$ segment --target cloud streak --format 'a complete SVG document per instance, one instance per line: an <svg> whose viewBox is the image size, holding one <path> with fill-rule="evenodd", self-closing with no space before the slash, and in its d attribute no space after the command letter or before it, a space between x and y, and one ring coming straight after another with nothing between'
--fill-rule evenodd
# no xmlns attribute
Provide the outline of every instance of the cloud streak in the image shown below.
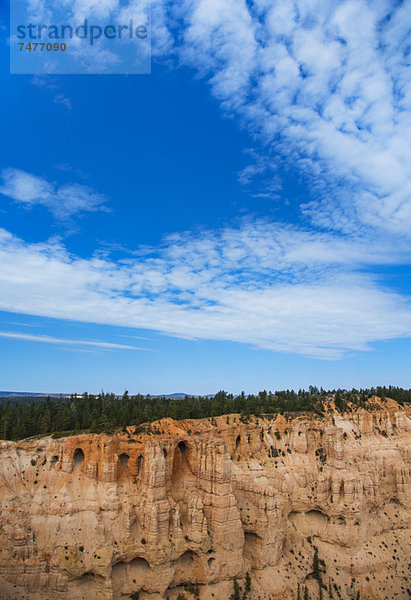
<svg viewBox="0 0 411 600"><path fill-rule="evenodd" d="M59 345L80 346L93 347L106 350L131 350L150 351L150 349L121 344L90 340L79 340L60 338L50 336L42 335L26 334L17 332L5 331L0 331L0 337L4 338L50 344Z"/></svg>

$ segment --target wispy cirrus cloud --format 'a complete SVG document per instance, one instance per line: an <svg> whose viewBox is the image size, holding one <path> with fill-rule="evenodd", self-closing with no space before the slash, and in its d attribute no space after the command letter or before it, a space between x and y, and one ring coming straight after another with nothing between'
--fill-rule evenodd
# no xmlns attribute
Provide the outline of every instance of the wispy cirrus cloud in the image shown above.
<svg viewBox="0 0 411 600"><path fill-rule="evenodd" d="M12 331L0 331L0 337L12 339L57 345L71 346L91 348L96 348L106 350L130 350L151 351L150 349L128 345L91 340L78 340L42 335L28 334Z"/></svg>
<svg viewBox="0 0 411 600"><path fill-rule="evenodd" d="M105 204L106 198L94 191L90 187L75 183L70 183L59 186L48 181L43 177L14 168L8 168L1 171L2 181L0 188L0 193L27 208L31 208L37 205L43 206L52 212L57 219L64 220L76 214L84 212L107 211Z"/></svg>
<svg viewBox="0 0 411 600"><path fill-rule="evenodd" d="M63 105L65 108L71 111L72 110L72 106L71 101L68 97L61 93L58 93L54 98L54 102L57 104Z"/></svg>
<svg viewBox="0 0 411 600"><path fill-rule="evenodd" d="M30 81L34 85L39 88L50 90L54 92L54 97L53 99L54 103L64 106L67 110L72 111L72 103L70 98L64 93L59 91L59 87L58 80L55 76L47 75L35 75Z"/></svg>
<svg viewBox="0 0 411 600"><path fill-rule="evenodd" d="M359 269L385 261L398 261L400 249L393 243L391 255L380 251L377 241L334 240L326 236L276 224L244 222L240 227L168 236L161 248L117 262L97 257L87 260L70 254L59 244L27 244L2 230L0 238L0 284L4 290L0 298L0 309L20 313L155 330L170 335L194 339L229 340L263 348L321 358L339 358L347 352L368 350L373 341L411 335L411 306L400 294L384 289L375 278Z"/></svg>

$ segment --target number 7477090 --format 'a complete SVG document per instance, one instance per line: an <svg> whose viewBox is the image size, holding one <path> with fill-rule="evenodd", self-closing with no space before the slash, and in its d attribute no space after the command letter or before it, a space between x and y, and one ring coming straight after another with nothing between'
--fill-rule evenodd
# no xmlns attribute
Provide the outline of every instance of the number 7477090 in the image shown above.
<svg viewBox="0 0 411 600"><path fill-rule="evenodd" d="M60 43L50 43L40 42L42 43L35 42L31 43L31 42L26 43L22 42L19 42L20 52L24 50L32 51L36 52L38 48L40 52L46 49L46 51L66 51L66 44L64 43L58 44Z"/></svg>

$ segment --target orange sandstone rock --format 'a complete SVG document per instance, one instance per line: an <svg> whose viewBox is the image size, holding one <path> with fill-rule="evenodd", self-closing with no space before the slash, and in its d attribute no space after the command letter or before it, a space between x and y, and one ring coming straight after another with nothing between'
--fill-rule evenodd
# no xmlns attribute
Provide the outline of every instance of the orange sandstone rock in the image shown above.
<svg viewBox="0 0 411 600"><path fill-rule="evenodd" d="M228 600L232 591L232 579L251 574L252 588L248 598L295 600L299 585L309 587L311 598L319 598L318 581L313 578L314 545L318 547L324 584L348 599L360 591L362 599L407 599L407 563L409 559L410 471L410 423L408 412L389 399L370 412L361 409L342 416L330 409L324 419L311 415L252 418L246 424L236 415L209 420L175 422L167 418L153 425L147 433L137 435L131 426L126 433L111 435L80 435L56 440L49 438L0 443L0 598L24 600L116 600L129 598L138 592L140 600L175 599L186 584L198 585L202 600Z"/></svg>

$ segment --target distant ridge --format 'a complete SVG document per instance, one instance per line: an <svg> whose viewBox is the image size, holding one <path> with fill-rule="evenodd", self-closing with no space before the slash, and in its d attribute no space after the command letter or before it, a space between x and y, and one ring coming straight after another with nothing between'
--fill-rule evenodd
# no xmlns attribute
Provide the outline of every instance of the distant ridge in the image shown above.
<svg viewBox="0 0 411 600"><path fill-rule="evenodd" d="M71 396L71 394L63 393L43 393L27 392L5 391L0 391L0 398L7 398L26 397L41 398L48 397L57 398L62 397L67 398ZM153 398L160 398L181 399L187 396L192 397L201 397L197 394L177 393L173 393L171 394L143 394L144 397L150 396ZM215 394L209 394L207 395L200 395L203 397L211 397ZM117 397L121 397L120 393ZM81 397L75 394L77 397Z"/></svg>
<svg viewBox="0 0 411 600"><path fill-rule="evenodd" d="M200 394L202 395L195 394L179 393L175 393L173 394L163 394L151 395L151 397L156 398L184 398L187 396L191 398L210 398L215 396L215 394Z"/></svg>
<svg viewBox="0 0 411 600"><path fill-rule="evenodd" d="M46 397L44 396L58 397L61 395L59 394L40 393L26 392L2 391L0 391L0 397L4 398L11 397Z"/></svg>
<svg viewBox="0 0 411 600"><path fill-rule="evenodd" d="M158 394L153 397L175 398L183 398L186 396L191 396L190 394L182 393L175 393L171 394Z"/></svg>
<svg viewBox="0 0 411 600"><path fill-rule="evenodd" d="M0 398L15 397L47 397L45 396L56 397L62 396L66 397L70 394L60 393L62 394L56 393L41 393L27 392L5 391L0 391ZM174 393L172 394L162 394L152 395L152 397L178 398L183 398L188 395L193 396L185 393Z"/></svg>

